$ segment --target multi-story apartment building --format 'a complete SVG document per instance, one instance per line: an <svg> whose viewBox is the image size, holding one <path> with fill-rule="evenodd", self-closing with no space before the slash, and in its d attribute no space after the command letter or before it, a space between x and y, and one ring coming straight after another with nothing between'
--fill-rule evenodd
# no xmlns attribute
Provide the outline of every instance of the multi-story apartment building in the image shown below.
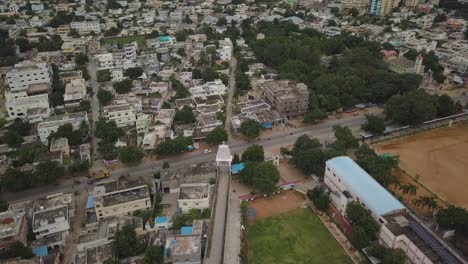
<svg viewBox="0 0 468 264"><path fill-rule="evenodd" d="M137 56L138 45L136 41L134 41L130 43L124 45L123 49L125 53L125 59L133 61L136 60Z"/></svg>
<svg viewBox="0 0 468 264"><path fill-rule="evenodd" d="M393 5L393 0L371 0L369 1L368 10L369 14L374 15L383 16L387 15L392 11Z"/></svg>
<svg viewBox="0 0 468 264"><path fill-rule="evenodd" d="M19 210L9 210L4 212L0 213L0 251L8 249L10 245L19 242L26 246L27 245L28 227L28 222L26 219L25 213Z"/></svg>
<svg viewBox="0 0 468 264"><path fill-rule="evenodd" d="M64 98L64 105L67 107L74 107L79 105L81 101L85 99L86 97L87 92L85 80L81 78L77 78L79 79L74 79L70 81L70 82L66 84Z"/></svg>
<svg viewBox="0 0 468 264"><path fill-rule="evenodd" d="M112 180L111 181L99 183L94 189L93 195L94 199L94 206L98 221L99 220L106 218L124 215L139 210L144 210L151 208L151 204L148 186L144 183L139 181L132 182L128 181Z"/></svg>
<svg viewBox="0 0 468 264"><path fill-rule="evenodd" d="M48 138L50 134L57 131L60 126L67 124L72 124L73 130L78 130L83 122L88 122L88 117L86 112L78 112L76 113L68 113L61 115L52 116L39 123L37 127L38 134L40 138L41 142L46 143L48 142Z"/></svg>
<svg viewBox="0 0 468 264"><path fill-rule="evenodd" d="M51 247L57 245L64 245L70 229L70 218L74 216L74 197L73 193L67 194L58 193L58 194L48 196L35 202L32 220L32 230L37 240L38 239L43 239Z"/></svg>
<svg viewBox="0 0 468 264"><path fill-rule="evenodd" d="M34 123L39 122L46 118L50 116L50 109L49 105L48 94L43 94L27 96L29 95L25 92L21 92L13 93L6 92L5 95L6 100L5 105L8 115L9 119L22 118L27 119L30 123Z"/></svg>
<svg viewBox="0 0 468 264"><path fill-rule="evenodd" d="M104 117L110 121L115 121L118 127L126 127L135 126L136 118L136 112L132 105L130 104L123 104L121 105L113 105L104 107Z"/></svg>
<svg viewBox="0 0 468 264"><path fill-rule="evenodd" d="M205 84L193 87L189 89L190 93L191 93L192 97L203 96L222 95L226 94L227 90L227 88L222 82L220 79L213 80L215 81L205 83Z"/></svg>
<svg viewBox="0 0 468 264"><path fill-rule="evenodd" d="M70 24L70 28L78 30L81 33L88 33L92 32L99 33L101 32L100 22L98 21L84 21L80 22L71 22Z"/></svg>
<svg viewBox="0 0 468 264"><path fill-rule="evenodd" d="M38 62L24 61L14 65L14 66L6 75L9 87L11 92L18 92L27 90L31 84L35 84L46 83L50 85L51 82L52 70L48 63Z"/></svg>
<svg viewBox="0 0 468 264"><path fill-rule="evenodd" d="M460 56L456 56L451 59L450 59L449 63L451 68L458 73L463 74L464 74L468 73L468 58L465 56L468 55L468 54L464 55L463 52Z"/></svg>
<svg viewBox="0 0 468 264"><path fill-rule="evenodd" d="M209 202L210 198L209 191L209 183L190 183L186 184L181 184L178 199L179 208L181 208L182 212L185 213L189 212L192 209L198 209L200 210L209 208Z"/></svg>
<svg viewBox="0 0 468 264"><path fill-rule="evenodd" d="M99 70L108 69L114 69L115 67L115 62L114 57L112 53L101 53L103 54L98 54L94 55L94 59L97 66Z"/></svg>
<svg viewBox="0 0 468 264"><path fill-rule="evenodd" d="M294 117L305 114L308 110L309 98L309 92L306 85L303 83L297 83L292 81L286 80L282 80L278 81L270 81L259 84L259 87L263 90L263 94L267 102L272 106L282 115L288 117Z"/></svg>

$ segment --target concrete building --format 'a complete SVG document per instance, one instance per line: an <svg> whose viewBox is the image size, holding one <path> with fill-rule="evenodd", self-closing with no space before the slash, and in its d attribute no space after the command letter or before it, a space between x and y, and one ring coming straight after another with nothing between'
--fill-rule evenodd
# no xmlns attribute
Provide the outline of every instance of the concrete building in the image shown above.
<svg viewBox="0 0 468 264"><path fill-rule="evenodd" d="M78 130L83 122L88 122L88 117L86 112L78 112L76 113L67 113L62 115L52 116L39 123L37 127L37 131L39 135L41 142L46 143L48 142L48 138L50 134L57 131L59 127L65 124L72 124L73 130Z"/></svg>
<svg viewBox="0 0 468 264"><path fill-rule="evenodd" d="M74 107L79 106L80 102L86 99L87 90L85 80L81 78L77 79L74 79L70 81L70 82L66 84L64 98L64 103L65 107Z"/></svg>
<svg viewBox="0 0 468 264"><path fill-rule="evenodd" d="M207 96L218 95L222 95L226 94L227 90L227 88L222 82L220 79L213 80L215 81L205 83L205 84L193 87L189 89L190 92L192 96L192 98L199 96Z"/></svg>
<svg viewBox="0 0 468 264"><path fill-rule="evenodd" d="M216 179L216 162L212 161L207 162L203 162L191 165L192 166L183 166L166 169L161 170L161 184L160 189L166 193L174 193L179 192L180 185L187 183L209 183L210 179Z"/></svg>
<svg viewBox="0 0 468 264"><path fill-rule="evenodd" d="M391 71L401 74L405 73L424 74L425 67L422 63L424 58L420 55L416 56L416 61L412 61L400 56L394 51L381 50L382 55L383 54L384 58L383 58L386 63Z"/></svg>
<svg viewBox="0 0 468 264"><path fill-rule="evenodd" d="M217 50L220 60L226 61L230 61L232 56L233 48L233 44L231 40L229 38L225 38L224 40L219 41L219 43L220 49Z"/></svg>
<svg viewBox="0 0 468 264"><path fill-rule="evenodd" d="M368 10L369 14L374 15L383 16L387 15L392 11L393 5L394 0L370 0L369 3Z"/></svg>
<svg viewBox="0 0 468 264"><path fill-rule="evenodd" d="M132 61L136 60L137 57L138 45L136 41L133 41L133 42L126 44L125 44L123 48L125 53L125 58L128 60L132 60Z"/></svg>
<svg viewBox="0 0 468 264"><path fill-rule="evenodd" d="M197 209L201 210L209 208L210 195L209 184L207 183L191 183L185 184L180 185L179 192L178 200L179 208L181 207L182 213L187 213L192 209Z"/></svg>
<svg viewBox="0 0 468 264"><path fill-rule="evenodd" d="M28 223L26 219L26 214L19 210L8 210L0 213L0 251L7 249L14 243L19 242L26 246L27 244L28 227Z"/></svg>
<svg viewBox="0 0 468 264"><path fill-rule="evenodd" d="M113 105L104 107L103 111L104 113L104 117L110 121L115 121L118 127L135 127L136 117L136 112L134 108L133 108L131 104L123 104L121 105Z"/></svg>
<svg viewBox="0 0 468 264"><path fill-rule="evenodd" d="M302 83L297 83L287 80L282 80L278 81L270 81L259 84L259 87L263 90L263 94L265 98L266 102L276 109L281 115L288 117L294 117L305 114L308 110L309 96L309 92L306 85Z"/></svg>
<svg viewBox="0 0 468 264"><path fill-rule="evenodd" d="M468 58L462 54L462 56L456 56L451 59L450 58L449 64L452 69L456 72L462 74L467 74L468 72Z"/></svg>
<svg viewBox="0 0 468 264"><path fill-rule="evenodd" d="M50 195L44 198L37 200L35 204L32 219L32 230L37 240L42 240L50 247L64 245L70 229L70 218L74 216L74 193L67 194L57 193L59 194Z"/></svg>
<svg viewBox="0 0 468 264"><path fill-rule="evenodd" d="M23 92L10 93L6 92L5 95L6 102L5 103L6 111L7 109L9 119L21 118L26 119L31 123L37 123L50 116L50 109L49 105L48 94L44 94L34 95L28 96L27 92L21 91Z"/></svg>
<svg viewBox="0 0 468 264"><path fill-rule="evenodd" d="M99 183L94 189L93 195L94 199L94 206L97 217L98 220L106 218L124 215L139 210L145 210L151 207L150 195L148 187L145 183L138 181L127 181L111 180L111 181Z"/></svg>
<svg viewBox="0 0 468 264"><path fill-rule="evenodd" d="M117 66L115 66L115 61L112 53L104 53L100 54L95 54L94 57L95 62L97 66L98 70L109 69L113 69Z"/></svg>
<svg viewBox="0 0 468 264"><path fill-rule="evenodd" d="M70 147L68 143L68 139L66 138L56 138L51 141L50 150L50 152L58 152L62 153L63 156L66 157L70 156Z"/></svg>
<svg viewBox="0 0 468 264"><path fill-rule="evenodd" d="M175 235L173 236L168 236L166 242L165 246L164 263L177 264L201 264L201 235Z"/></svg>
<svg viewBox="0 0 468 264"><path fill-rule="evenodd" d="M405 210L405 206L394 197L365 171L349 157L342 156L331 159L326 162L326 167L325 171L324 184L329 188L331 201L338 211L343 215L345 215L347 204L352 201L360 202L363 206L371 211L373 217L378 221L382 222L382 216L400 211Z"/></svg>
<svg viewBox="0 0 468 264"><path fill-rule="evenodd" d="M98 20L94 21L90 21L72 22L70 24L70 28L78 30L79 33L89 33L93 32L96 33L100 33L101 31L101 29L100 24Z"/></svg>
<svg viewBox="0 0 468 264"><path fill-rule="evenodd" d="M52 74L52 69L48 63L40 62L24 61L14 65L14 66L6 75L7 81L11 92L15 92L24 91L28 89L30 84L37 84L44 83L51 84Z"/></svg>
<svg viewBox="0 0 468 264"><path fill-rule="evenodd" d="M383 222L380 230L378 239L380 244L386 247L393 248L398 248L404 251L408 262L412 263L423 264L448 263L458 264L465 263L459 255L455 252L442 240L423 224L418 218L407 211L401 211L392 214L388 214L382 217Z"/></svg>
<svg viewBox="0 0 468 264"><path fill-rule="evenodd" d="M162 124L172 126L173 121L175 116L175 110L173 109L159 109L156 116L155 117L155 123L161 122L160 123Z"/></svg>

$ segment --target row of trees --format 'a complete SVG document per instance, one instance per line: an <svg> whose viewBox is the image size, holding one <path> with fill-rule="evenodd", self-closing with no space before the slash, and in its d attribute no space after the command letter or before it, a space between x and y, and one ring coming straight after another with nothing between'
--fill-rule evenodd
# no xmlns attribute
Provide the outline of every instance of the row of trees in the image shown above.
<svg viewBox="0 0 468 264"><path fill-rule="evenodd" d="M356 247L360 249L364 248L370 245L372 241L377 238L377 234L379 230L379 225L374 219L369 210L365 208L358 202L351 202L347 204L346 212L346 216L350 223L353 230L351 240Z"/></svg>
<svg viewBox="0 0 468 264"><path fill-rule="evenodd" d="M193 139L190 137L184 137L180 136L173 139L167 140L159 144L154 151L155 154L160 155L165 155L178 154L188 150L188 146L189 146L193 144Z"/></svg>
<svg viewBox="0 0 468 264"><path fill-rule="evenodd" d="M32 187L54 183L61 177L65 174L65 170L58 162L52 161L46 161L40 163L31 171L23 171L18 168L8 168L5 173L0 182L2 188L4 188L9 191L14 191L27 189Z"/></svg>
<svg viewBox="0 0 468 264"><path fill-rule="evenodd" d="M372 149L367 145L363 144L355 153L356 158L356 162L374 178L378 182L383 186L387 187L391 184L396 183L395 178L391 175L392 170L398 166L398 156L388 157L379 155Z"/></svg>

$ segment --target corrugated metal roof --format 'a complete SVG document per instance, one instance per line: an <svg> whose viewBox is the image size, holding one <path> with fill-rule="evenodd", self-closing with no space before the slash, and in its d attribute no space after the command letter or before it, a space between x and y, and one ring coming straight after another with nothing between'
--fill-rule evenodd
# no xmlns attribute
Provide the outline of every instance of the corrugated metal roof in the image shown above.
<svg viewBox="0 0 468 264"><path fill-rule="evenodd" d="M41 246L33 248L32 250L33 254L37 257L44 257L48 256L48 248L45 244L45 246Z"/></svg>
<svg viewBox="0 0 468 264"><path fill-rule="evenodd" d="M94 199L93 195L88 195L87 199L86 208L86 209L90 209L94 207Z"/></svg>
<svg viewBox="0 0 468 264"><path fill-rule="evenodd" d="M327 167L330 167L352 190L366 205L373 213L381 216L394 211L405 209L405 206L375 180L371 176L349 157L342 156L331 159L326 162Z"/></svg>

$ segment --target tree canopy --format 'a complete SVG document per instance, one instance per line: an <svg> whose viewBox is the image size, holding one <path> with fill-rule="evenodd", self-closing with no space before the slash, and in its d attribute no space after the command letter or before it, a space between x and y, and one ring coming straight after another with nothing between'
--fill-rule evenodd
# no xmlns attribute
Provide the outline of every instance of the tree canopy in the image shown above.
<svg viewBox="0 0 468 264"><path fill-rule="evenodd" d="M244 121L241 125L240 130L241 133L250 138L255 138L259 136L261 132L262 126L260 123L254 120L249 119L249 120Z"/></svg>
<svg viewBox="0 0 468 264"><path fill-rule="evenodd" d="M279 172L275 165L270 162L248 162L244 168L239 174L239 178L242 183L252 186L255 189L263 193L271 193L276 189L276 185L280 177Z"/></svg>
<svg viewBox="0 0 468 264"><path fill-rule="evenodd" d="M125 164L130 165L135 165L139 164L144 157L145 155L141 148L131 145L121 148L119 152L119 160Z"/></svg>
<svg viewBox="0 0 468 264"><path fill-rule="evenodd" d="M113 85L114 90L118 93L121 94L127 93L130 92L133 86L133 84L132 80L128 79L126 79L119 82L115 82Z"/></svg>
<svg viewBox="0 0 468 264"><path fill-rule="evenodd" d="M170 140L166 140L166 141L159 144L154 151L155 153L156 154L161 155L165 155L178 154L187 151L188 146L193 144L193 139L190 137L184 137L180 136Z"/></svg>
<svg viewBox="0 0 468 264"><path fill-rule="evenodd" d="M115 233L114 240L112 243L112 251L114 258L119 259L123 259L143 253L144 249L145 249L145 245L140 242L137 238L135 230L132 225L127 224L122 227Z"/></svg>
<svg viewBox="0 0 468 264"><path fill-rule="evenodd" d="M375 239L379 230L379 225L372 216L370 211L362 206L359 202L351 202L347 204L346 212L346 216L350 223L353 230L353 235L351 239L354 245L359 248L363 248L369 246L374 238Z"/></svg>
<svg viewBox="0 0 468 264"><path fill-rule="evenodd" d="M323 188L319 187L315 187L314 189L308 191L307 193L307 197L313 202L315 207L319 210L325 212L329 209L330 198Z"/></svg>
<svg viewBox="0 0 468 264"><path fill-rule="evenodd" d="M111 80L111 74L110 70L106 69L102 70L98 70L96 74L97 80L97 81L101 83L102 82L107 82Z"/></svg>
<svg viewBox="0 0 468 264"><path fill-rule="evenodd" d="M391 174L393 168L396 168L398 165L398 157L388 157L380 156L372 149L367 145L364 144L355 152L356 162L365 170L377 181L383 186L387 186L396 182L395 178Z"/></svg>
<svg viewBox="0 0 468 264"><path fill-rule="evenodd" d="M134 80L140 77L143 73L144 72L142 68L140 67L132 67L134 68L129 68L124 71L124 76L126 76L132 80Z"/></svg>
<svg viewBox="0 0 468 264"><path fill-rule="evenodd" d="M209 144L221 144L222 142L226 142L228 139L228 135L227 133L222 126L218 126L220 127L217 127L213 130L207 134L206 141Z"/></svg>
<svg viewBox="0 0 468 264"><path fill-rule="evenodd" d="M362 129L367 132L369 132L375 135L377 135L382 134L385 130L385 126L384 119L374 115L366 115L366 122L362 125Z"/></svg>
<svg viewBox="0 0 468 264"><path fill-rule="evenodd" d="M190 124L194 122L195 120L195 116L191 107L187 106L184 106L181 110L177 110L175 114L174 121L174 122L176 125L185 124Z"/></svg>
<svg viewBox="0 0 468 264"><path fill-rule="evenodd" d="M245 162L263 162L265 158L264 155L264 151L263 146L256 144L252 144L254 145L250 145L242 154L242 161Z"/></svg>

